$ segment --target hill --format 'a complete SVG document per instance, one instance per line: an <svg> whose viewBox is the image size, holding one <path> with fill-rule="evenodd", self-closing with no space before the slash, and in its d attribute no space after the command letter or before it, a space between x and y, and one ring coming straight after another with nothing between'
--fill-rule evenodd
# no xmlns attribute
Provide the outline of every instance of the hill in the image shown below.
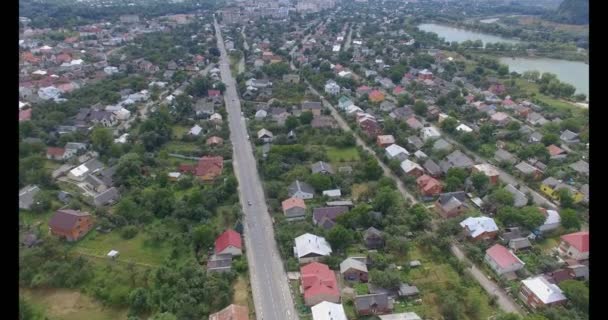
<svg viewBox="0 0 608 320"><path fill-rule="evenodd" d="M572 24L589 24L589 0L564 0L560 5L557 10L553 13L548 15L547 19L557 22L561 23Z"/></svg>

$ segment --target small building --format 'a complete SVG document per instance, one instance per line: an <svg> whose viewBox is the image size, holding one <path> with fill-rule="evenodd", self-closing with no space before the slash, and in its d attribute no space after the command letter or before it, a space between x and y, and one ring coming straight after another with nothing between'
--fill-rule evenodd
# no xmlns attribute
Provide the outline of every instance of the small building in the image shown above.
<svg viewBox="0 0 608 320"><path fill-rule="evenodd" d="M111 250L107 255L107 257L108 257L113 260L117 258L119 255L119 251L115 250Z"/></svg>
<svg viewBox="0 0 608 320"><path fill-rule="evenodd" d="M59 237L64 238L68 241L76 241L82 238L90 231L93 226L93 221L91 213L68 209L63 209L55 212L48 223L51 234Z"/></svg>
<svg viewBox="0 0 608 320"><path fill-rule="evenodd" d="M385 153L388 159L392 160L394 159L399 161L403 161L406 160L409 155L409 152L404 148L396 144L392 144L385 148Z"/></svg>
<svg viewBox="0 0 608 320"><path fill-rule="evenodd" d="M199 136L203 130L204 129L197 124L196 124L189 130L188 135L195 136Z"/></svg>
<svg viewBox="0 0 608 320"><path fill-rule="evenodd" d="M378 135L376 140L377 145L382 148L385 148L395 143L395 138L391 135Z"/></svg>
<svg viewBox="0 0 608 320"><path fill-rule="evenodd" d="M579 135L569 130L566 130L562 132L560 136L560 140L567 144L575 144L580 142Z"/></svg>
<svg viewBox="0 0 608 320"><path fill-rule="evenodd" d="M505 247L499 244L495 244L495 245L486 250L486 254L484 260L498 275L502 275L514 272L523 268L525 264L514 254Z"/></svg>
<svg viewBox="0 0 608 320"><path fill-rule="evenodd" d="M113 205L119 199L120 195L118 190L116 187L112 187L98 194L93 198L93 202L96 207L100 207L108 205Z"/></svg>
<svg viewBox="0 0 608 320"><path fill-rule="evenodd" d="M513 195L514 202L514 206L519 208L524 206L528 203L528 199L526 195L522 192L509 183L508 185L504 187L504 189Z"/></svg>
<svg viewBox="0 0 608 320"><path fill-rule="evenodd" d="M541 178L543 174L543 172L539 169L531 165L524 161L523 161L518 164L515 167L522 175L527 176L531 176L534 180Z"/></svg>
<svg viewBox="0 0 608 320"><path fill-rule="evenodd" d="M321 116L322 106L321 102L317 102L305 101L301 103L301 111L304 112L311 112L315 117Z"/></svg>
<svg viewBox="0 0 608 320"><path fill-rule="evenodd" d="M232 304L225 308L213 314L209 315L209 320L249 320L249 310L247 306L243 306Z"/></svg>
<svg viewBox="0 0 608 320"><path fill-rule="evenodd" d="M312 199L314 196L314 189L309 185L305 183L298 180L295 180L288 188L288 193L290 197L298 198L304 200L308 199Z"/></svg>
<svg viewBox="0 0 608 320"><path fill-rule="evenodd" d="M211 136L213 137L209 137L206 141L206 145L211 146L222 146L224 141L221 137L215 136Z"/></svg>
<svg viewBox="0 0 608 320"><path fill-rule="evenodd" d="M282 209L285 216L287 220L291 220L304 219L306 212L306 206L303 199L297 198L292 198L285 199L282 203Z"/></svg>
<svg viewBox="0 0 608 320"><path fill-rule="evenodd" d="M466 200L466 193L462 191L452 192L440 194L439 197L435 203L435 208L438 212L443 218L451 218L459 215L469 209L465 202Z"/></svg>
<svg viewBox="0 0 608 320"><path fill-rule="evenodd" d="M237 232L233 230L229 229L216 238L215 243L215 254L230 254L233 256L237 256L242 254L242 242L241 235Z"/></svg>
<svg viewBox="0 0 608 320"><path fill-rule="evenodd" d="M475 173L481 172L489 178L489 183L493 185L497 184L499 179L499 175L500 175L497 169L493 166L489 164L478 164L473 166L472 172Z"/></svg>
<svg viewBox="0 0 608 320"><path fill-rule="evenodd" d="M326 196L330 198L340 198L341 196L341 190L339 189L333 189L329 190L325 190L322 192L323 196Z"/></svg>
<svg viewBox="0 0 608 320"><path fill-rule="evenodd" d="M425 127L420 131L420 135L421 139L425 142L429 140L434 139L441 137L441 135L438 130L434 127L430 126L432 127Z"/></svg>
<svg viewBox="0 0 608 320"><path fill-rule="evenodd" d="M348 212L348 207L344 206L332 206L334 207L329 207L315 208L313 211L313 217L312 219L314 224L319 226L325 229L330 229L335 225L337 217L347 212Z"/></svg>
<svg viewBox="0 0 608 320"><path fill-rule="evenodd" d="M390 301L388 293L379 293L377 294L371 294L356 296L354 299L354 303L357 314L362 315L376 315L390 313L393 308L392 301Z"/></svg>
<svg viewBox="0 0 608 320"><path fill-rule="evenodd" d="M425 174L417 178L416 182L420 193L426 197L431 197L437 195L441 193L442 187L441 183L437 180Z"/></svg>
<svg viewBox="0 0 608 320"><path fill-rule="evenodd" d="M561 220L561 218L558 212L554 210L550 209L548 210L544 208L540 207L538 208L541 212L546 218L543 224L538 228L540 232L548 232L556 229L560 226Z"/></svg>
<svg viewBox="0 0 608 320"><path fill-rule="evenodd" d="M332 252L331 247L325 238L314 235L309 233L304 234L295 238L294 254L301 264L307 263L313 261L317 261L325 256L330 256Z"/></svg>
<svg viewBox="0 0 608 320"><path fill-rule="evenodd" d="M401 297L411 297L415 296L419 294L419 289L415 286L404 283L401 283L399 287L398 294Z"/></svg>
<svg viewBox="0 0 608 320"><path fill-rule="evenodd" d="M509 240L508 244L509 248L516 252L519 250L531 248L532 246L529 239L526 237L519 237L521 238L516 238Z"/></svg>
<svg viewBox="0 0 608 320"><path fill-rule="evenodd" d="M558 250L559 254L565 258L570 259L574 259L580 261L589 259L589 232L585 231L580 231L582 232L578 232L564 235L560 237L561 241L559 245Z"/></svg>
<svg viewBox="0 0 608 320"><path fill-rule="evenodd" d="M333 167L329 164L323 161L321 161L314 163L311 167L312 173L315 174L319 173L321 174L330 175L335 173Z"/></svg>
<svg viewBox="0 0 608 320"><path fill-rule="evenodd" d="M380 320L421 320L423 319L414 312L405 312L403 313L396 313L384 315L379 315Z"/></svg>
<svg viewBox="0 0 608 320"><path fill-rule="evenodd" d="M216 272L219 273L230 272L232 269L232 254L227 253L225 254L215 254L211 255L207 261L207 272L212 273Z"/></svg>
<svg viewBox="0 0 608 320"><path fill-rule="evenodd" d="M363 239L367 248L371 250L376 249L380 249L384 247L384 238L381 231L373 227L371 227L366 230L365 231L363 235Z"/></svg>
<svg viewBox="0 0 608 320"><path fill-rule="evenodd" d="M273 133L268 130L264 128L263 128L257 132L257 137L260 141L268 143L268 142L272 142L273 138Z"/></svg>
<svg viewBox="0 0 608 320"><path fill-rule="evenodd" d="M300 268L301 280L301 285L304 292L304 301L306 306L313 306L321 302L326 301L334 303L340 303L340 293L338 283L335 274L327 265L317 262L312 262Z"/></svg>
<svg viewBox="0 0 608 320"><path fill-rule="evenodd" d="M461 222L460 226L464 228L465 234L470 238L474 240L486 240L495 238L498 232L498 228L496 224L492 218L486 217L469 217Z"/></svg>
<svg viewBox="0 0 608 320"><path fill-rule="evenodd" d="M414 177L419 177L423 175L424 173L424 168L418 164L408 159L407 159L402 162L401 162L400 166L404 173L407 175Z"/></svg>
<svg viewBox="0 0 608 320"><path fill-rule="evenodd" d="M346 258L340 265L340 272L342 276L343 276L345 280L354 281L364 282L364 283L368 281L368 271L367 267L365 263L359 260L351 258Z"/></svg>
<svg viewBox="0 0 608 320"><path fill-rule="evenodd" d="M519 293L520 299L527 305L533 309L550 306L564 304L567 300L562 291L557 285L549 283L542 275L522 280L522 284Z"/></svg>
<svg viewBox="0 0 608 320"><path fill-rule="evenodd" d="M343 305L326 301L324 301L315 305L311 308L312 318L314 320L348 320L344 310Z"/></svg>
<svg viewBox="0 0 608 320"><path fill-rule="evenodd" d="M442 175L442 171L439 165L435 163L432 159L427 159L423 165L423 168L428 172L431 177L437 178L441 176Z"/></svg>

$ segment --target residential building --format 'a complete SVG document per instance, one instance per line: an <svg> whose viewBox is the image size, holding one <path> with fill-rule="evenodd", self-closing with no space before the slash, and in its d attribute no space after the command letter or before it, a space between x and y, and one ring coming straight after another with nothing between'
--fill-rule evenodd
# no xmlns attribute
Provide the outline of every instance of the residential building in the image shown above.
<svg viewBox="0 0 608 320"><path fill-rule="evenodd" d="M363 239L367 248L371 250L375 249L379 249L384 247L384 238L381 231L373 227L371 227L364 231Z"/></svg>
<svg viewBox="0 0 608 320"><path fill-rule="evenodd" d="M336 82L332 80L328 80L326 84L325 83L324 91L329 94L332 95L338 95L340 92L340 87Z"/></svg>
<svg viewBox="0 0 608 320"><path fill-rule="evenodd" d="M509 183L508 185L503 188L513 195L514 201L514 206L517 207L521 207L525 206L528 202L528 199L526 195L522 192Z"/></svg>
<svg viewBox="0 0 608 320"><path fill-rule="evenodd" d="M563 304L567 301L567 299L560 288L557 285L549 283L542 275L530 278L521 281L522 284L519 292L519 296L522 301L535 310L540 307L544 307Z"/></svg>
<svg viewBox="0 0 608 320"><path fill-rule="evenodd" d="M295 241L294 254L301 264L307 263L313 261L317 261L321 258L325 256L329 256L332 252L331 247L325 238L314 235L309 233L306 233L294 239Z"/></svg>
<svg viewBox="0 0 608 320"><path fill-rule="evenodd" d="M335 225L337 217L347 212L348 212L348 207L344 206L335 206L331 207L327 207L315 208L313 211L313 217L312 219L314 224L320 226L325 229L330 229Z"/></svg>
<svg viewBox="0 0 608 320"><path fill-rule="evenodd" d="M292 198L287 199L282 202L282 206L283 212L287 220L291 220L304 219L306 212L306 206L303 199L297 198Z"/></svg>
<svg viewBox="0 0 608 320"><path fill-rule="evenodd" d="M288 193L290 197L298 198L304 200L308 199L312 199L314 196L314 189L309 185L305 183L298 180L295 180L288 188Z"/></svg>
<svg viewBox="0 0 608 320"><path fill-rule="evenodd" d="M441 183L437 180L427 175L423 175L418 177L416 181L419 191L424 197L431 197L437 195L441 193L442 187Z"/></svg>
<svg viewBox="0 0 608 320"><path fill-rule="evenodd" d="M335 173L333 167L329 164L323 161L319 161L319 162L314 163L311 168L313 174L317 174L317 173L321 174L330 175Z"/></svg>
<svg viewBox="0 0 608 320"><path fill-rule="evenodd" d="M351 258L346 258L340 265L340 272L342 276L343 276L345 280L353 281L366 282L368 281L368 269L365 263L359 260Z"/></svg>
<svg viewBox="0 0 608 320"><path fill-rule="evenodd" d="M237 256L242 255L242 242L241 235L237 232L233 230L229 229L225 231L215 239L215 255L226 254L230 254L233 256Z"/></svg>
<svg viewBox="0 0 608 320"><path fill-rule="evenodd" d="M321 302L326 301L334 303L340 303L340 293L338 283L335 274L327 265L317 262L312 262L306 265L305 265L300 268L301 285L304 292L304 301L306 306L313 306Z"/></svg>
<svg viewBox="0 0 608 320"><path fill-rule="evenodd" d="M582 232L578 232L564 235L560 237L561 241L558 248L558 252L564 257L570 259L574 259L579 261L583 260L587 260L589 257L589 232L585 231L580 231Z"/></svg>
<svg viewBox="0 0 608 320"><path fill-rule="evenodd" d="M249 310L247 306L243 306L232 304L225 308L213 314L209 315L209 320L249 320Z"/></svg>
<svg viewBox="0 0 608 320"><path fill-rule="evenodd" d="M502 275L514 272L523 268L525 263L521 261L518 257L505 247L499 244L495 244L495 245L486 250L486 254L484 260L498 275Z"/></svg>
<svg viewBox="0 0 608 320"><path fill-rule="evenodd" d="M93 226L93 220L91 215L87 212L82 212L77 210L65 209L57 210L51 218L48 224L51 234L59 237L64 238L68 241L76 241L82 238L90 231Z"/></svg>
<svg viewBox="0 0 608 320"><path fill-rule="evenodd" d="M358 315L376 315L390 313L393 308L392 300L391 302L387 293L379 293L377 294L369 294L365 295L355 296L354 303L355 309Z"/></svg>
<svg viewBox="0 0 608 320"><path fill-rule="evenodd" d="M385 148L395 143L395 138L391 135L378 135L376 141L377 145L382 148Z"/></svg>
<svg viewBox="0 0 608 320"><path fill-rule="evenodd" d="M493 185L497 184L499 180L499 175L500 175L497 169L493 166L489 164L478 164L473 166L472 172L475 173L481 172L489 178L489 183Z"/></svg>
<svg viewBox="0 0 608 320"><path fill-rule="evenodd" d="M406 160L409 155L409 152L404 148L396 144L392 144L385 148L385 153L388 159L392 160L394 159L399 161L403 161Z"/></svg>
<svg viewBox="0 0 608 320"><path fill-rule="evenodd" d="M435 204L435 208L442 217L447 218L451 218L459 215L469 209L465 202L466 200L466 193L462 191L457 192L452 192L440 194Z"/></svg>
<svg viewBox="0 0 608 320"><path fill-rule="evenodd" d="M315 305L311 308L312 318L314 320L348 320L343 307L342 304L340 304L324 301Z"/></svg>
<svg viewBox="0 0 608 320"><path fill-rule="evenodd" d="M421 177L424 173L424 168L418 164L408 159L407 159L402 162L401 162L400 166L404 173L410 176L417 177Z"/></svg>
<svg viewBox="0 0 608 320"><path fill-rule="evenodd" d="M481 216L483 217L470 217L464 220L459 225L464 228L464 231L467 236L473 240L485 240L494 239L498 232L498 228L495 222L492 218Z"/></svg>

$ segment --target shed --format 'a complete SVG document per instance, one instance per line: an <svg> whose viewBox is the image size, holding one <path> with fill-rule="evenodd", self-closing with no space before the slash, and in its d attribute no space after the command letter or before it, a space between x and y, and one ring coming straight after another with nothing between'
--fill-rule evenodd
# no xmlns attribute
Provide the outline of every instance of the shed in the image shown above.
<svg viewBox="0 0 608 320"><path fill-rule="evenodd" d="M119 256L119 251L115 250L111 250L107 255L109 258L114 259Z"/></svg>

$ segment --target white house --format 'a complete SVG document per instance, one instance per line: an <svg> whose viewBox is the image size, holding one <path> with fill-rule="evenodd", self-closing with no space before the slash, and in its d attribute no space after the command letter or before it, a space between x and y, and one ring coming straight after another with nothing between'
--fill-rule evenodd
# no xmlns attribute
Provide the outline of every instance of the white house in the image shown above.
<svg viewBox="0 0 608 320"><path fill-rule="evenodd" d="M294 254L296 258L298 258L300 263L303 264L314 261L318 261L320 259L325 256L329 256L332 252L331 247L325 238L314 235L309 233L306 233L294 239L295 241Z"/></svg>
<svg viewBox="0 0 608 320"><path fill-rule="evenodd" d="M123 144L127 142L127 139L129 135L128 133L125 133L118 138L114 140L114 144L115 143Z"/></svg>
<svg viewBox="0 0 608 320"><path fill-rule="evenodd" d="M405 159L400 165L401 169L407 174L413 174L417 176L422 174L425 172L424 171L423 167L416 163L412 161ZM417 173L415 172L419 172L419 174Z"/></svg>
<svg viewBox="0 0 608 320"><path fill-rule="evenodd" d="M341 48L341 45L339 44L335 45L333 45L332 50L332 52L339 52Z"/></svg>
<svg viewBox="0 0 608 320"><path fill-rule="evenodd" d="M131 112L128 110L124 108L120 108L120 109L114 112L114 114L118 120L124 121L129 119L131 115Z"/></svg>
<svg viewBox="0 0 608 320"><path fill-rule="evenodd" d="M438 130L438 129L432 126L428 127L424 127L421 131L420 134L421 139L426 142L427 141L431 139L433 139L441 137L441 135Z"/></svg>
<svg viewBox="0 0 608 320"><path fill-rule="evenodd" d="M111 75L119 72L119 69L116 67L112 66L108 66L104 68L104 72L109 75Z"/></svg>
<svg viewBox="0 0 608 320"><path fill-rule="evenodd" d="M189 131L188 135L197 136L199 136L203 128L196 124L196 125L192 127Z"/></svg>
<svg viewBox="0 0 608 320"><path fill-rule="evenodd" d="M77 181L82 181L85 179L89 172L89 170L85 164L81 164L81 165L69 171L68 176L71 179Z"/></svg>
<svg viewBox="0 0 608 320"><path fill-rule="evenodd" d="M409 152L404 148L396 144L393 144L384 149L386 150L385 151L387 158L392 159L390 160L395 159L401 161L402 161L406 160L409 155Z"/></svg>
<svg viewBox="0 0 608 320"><path fill-rule="evenodd" d="M346 317L345 311L342 305L343 304L339 304L326 301L322 301L311 308L312 316L313 320L347 320L347 315Z"/></svg>
<svg viewBox="0 0 608 320"><path fill-rule="evenodd" d="M466 125L465 124L461 124L456 127L457 132L458 131L467 132L471 132L474 130L472 129Z"/></svg>
<svg viewBox="0 0 608 320"><path fill-rule="evenodd" d="M266 118L268 114L266 110L261 109L256 112L255 117L256 120L262 120Z"/></svg>
<svg viewBox="0 0 608 320"><path fill-rule="evenodd" d="M495 222L492 218L481 216L483 217L470 217L464 220L459 225L464 228L468 236L473 239L481 239L494 237L494 235L498 232L498 228Z"/></svg>
<svg viewBox="0 0 608 320"><path fill-rule="evenodd" d="M333 95L336 95L340 93L340 87L335 81L329 80L326 84L324 89L326 93Z"/></svg>
<svg viewBox="0 0 608 320"><path fill-rule="evenodd" d="M567 299L560 288L556 285L548 282L542 275L522 280L522 284L519 295L522 300L532 308L543 307L549 305L562 303L566 301Z"/></svg>
<svg viewBox="0 0 608 320"><path fill-rule="evenodd" d="M539 227L539 231L544 232L546 232L557 229L560 225L561 221L561 218L558 212L554 210L545 210L546 219L544 223Z"/></svg>
<svg viewBox="0 0 608 320"><path fill-rule="evenodd" d="M496 244L490 248L486 250L485 260L488 264L498 275L502 275L510 272L514 272L523 268L525 263L521 261L518 257L505 247L499 244Z"/></svg>
<svg viewBox="0 0 608 320"><path fill-rule="evenodd" d="M262 129L258 131L257 136L258 139L263 141L264 142L271 142L273 138L273 133L268 130L264 128L262 128Z"/></svg>
<svg viewBox="0 0 608 320"><path fill-rule="evenodd" d="M349 71L343 71L345 70L338 72L338 76L342 78L350 78L352 77L352 73Z"/></svg>
<svg viewBox="0 0 608 320"><path fill-rule="evenodd" d="M339 189L333 189L329 190L326 190L321 193L325 196L327 196L330 198L337 198L341 197L341 190Z"/></svg>

